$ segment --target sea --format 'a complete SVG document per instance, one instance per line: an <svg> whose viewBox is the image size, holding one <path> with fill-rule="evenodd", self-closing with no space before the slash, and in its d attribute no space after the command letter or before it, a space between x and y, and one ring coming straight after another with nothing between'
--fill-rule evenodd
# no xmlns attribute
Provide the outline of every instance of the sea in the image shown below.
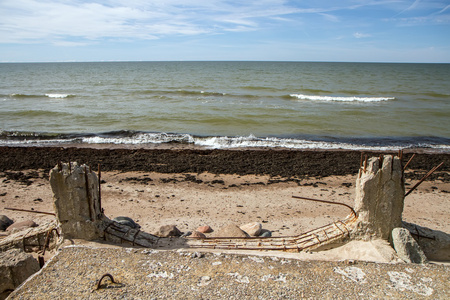
<svg viewBox="0 0 450 300"><path fill-rule="evenodd" d="M150 147L157 145L184 145L212 149L249 148L392 150L422 148L440 152L450 152L450 64L365 63L310 62L202 61L168 62L84 62L50 63L0 63L0 146L107 145Z"/></svg>

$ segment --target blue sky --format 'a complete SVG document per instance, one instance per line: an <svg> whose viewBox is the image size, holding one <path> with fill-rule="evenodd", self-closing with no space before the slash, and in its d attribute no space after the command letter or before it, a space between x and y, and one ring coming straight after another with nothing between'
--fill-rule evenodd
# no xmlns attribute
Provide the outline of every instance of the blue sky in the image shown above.
<svg viewBox="0 0 450 300"><path fill-rule="evenodd" d="M0 0L0 62L81 61L142 61L218 60L325 61L399 62L441 62L450 63L450 0L413 1L297 1L263 0L234 1L218 0L121 0L99 1L67 0Z"/></svg>

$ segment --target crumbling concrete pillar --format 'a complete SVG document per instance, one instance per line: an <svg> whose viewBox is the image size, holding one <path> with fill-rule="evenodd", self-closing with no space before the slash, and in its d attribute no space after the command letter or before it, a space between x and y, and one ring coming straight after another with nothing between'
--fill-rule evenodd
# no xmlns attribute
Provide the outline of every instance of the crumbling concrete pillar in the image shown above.
<svg viewBox="0 0 450 300"><path fill-rule="evenodd" d="M92 240L102 237L105 225L102 221L103 215L100 205L99 196L99 184L97 175L86 165L79 166L76 162L66 164L59 164L50 171L50 182L54 197L54 205L57 219L60 225L63 234L65 238L70 238Z"/></svg>
<svg viewBox="0 0 450 300"><path fill-rule="evenodd" d="M355 210L358 216L358 222L356 233L365 238L379 238L391 241L391 233L394 228L402 226L402 215L404 203L404 191L403 173L400 158L391 156L383 157L372 157L367 161L367 165L360 169L356 183L356 187Z"/></svg>

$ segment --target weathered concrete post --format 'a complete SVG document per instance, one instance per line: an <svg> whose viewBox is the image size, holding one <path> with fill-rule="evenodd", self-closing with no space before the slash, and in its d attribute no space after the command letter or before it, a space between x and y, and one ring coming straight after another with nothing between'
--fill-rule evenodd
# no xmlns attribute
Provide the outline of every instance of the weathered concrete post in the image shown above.
<svg viewBox="0 0 450 300"><path fill-rule="evenodd" d="M391 233L394 228L402 226L402 215L404 203L404 191L403 173L400 158L391 156L383 157L372 157L367 161L367 165L360 169L356 183L355 211L358 215L358 225L356 230L356 234L366 239L375 238L379 238L391 241Z"/></svg>
<svg viewBox="0 0 450 300"><path fill-rule="evenodd" d="M59 223L63 233L66 238L71 238L91 240L102 237L104 228L103 216L99 202L99 185L97 176L88 166L84 165L79 166L76 162L66 164L59 164L50 171L50 182L54 197L54 205L57 219Z"/></svg>

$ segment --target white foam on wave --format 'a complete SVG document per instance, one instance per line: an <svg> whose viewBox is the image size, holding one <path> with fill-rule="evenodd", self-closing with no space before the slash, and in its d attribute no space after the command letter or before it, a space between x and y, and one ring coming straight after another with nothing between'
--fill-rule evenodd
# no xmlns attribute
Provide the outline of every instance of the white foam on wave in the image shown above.
<svg viewBox="0 0 450 300"><path fill-rule="evenodd" d="M407 148L428 148L446 153L450 151L450 145L442 144L435 144L397 145L373 146L369 145L327 141L316 141L304 139L282 138L270 137L260 138L253 135L232 137L222 136L205 137L193 136L189 134L145 133L137 133L130 136L112 137L98 136L69 138L65 139L38 139L12 140L8 139L4 140L0 140L0 145L43 145L73 143L96 144L137 145L175 143L188 144L208 149L268 148L278 148L306 150L313 150L317 149L328 150L384 151L396 151Z"/></svg>
<svg viewBox="0 0 450 300"><path fill-rule="evenodd" d="M396 151L401 149L401 147L389 146L377 146L377 147L344 143L319 141L315 141L300 139L289 139L266 137L268 138L258 138L253 135L245 137L216 137L200 138L195 140L195 144L209 148L216 149L243 148L278 148L301 149L316 149L335 150L339 149L354 150L394 150Z"/></svg>
<svg viewBox="0 0 450 300"><path fill-rule="evenodd" d="M194 137L188 134L178 134L156 133L141 133L128 137L102 137L98 136L92 137L86 137L82 139L82 143L97 144L158 144L174 142L187 143L194 143Z"/></svg>
<svg viewBox="0 0 450 300"><path fill-rule="evenodd" d="M320 101L329 101L350 102L379 102L384 101L395 100L395 97L368 97L346 96L325 96L313 95L295 94L291 94L290 96L301 100Z"/></svg>
<svg viewBox="0 0 450 300"><path fill-rule="evenodd" d="M315 149L332 150L341 150L388 151L396 151L413 146L399 145L373 146L340 142L324 141L317 141L302 139L282 138L270 137L260 138L253 135L232 137L223 136L203 137L193 136L189 134L146 133L139 133L129 137L86 137L81 139L82 143L97 144L117 144L138 145L153 144L176 143L189 144L202 147L209 149L255 148L274 148L297 149L311 150ZM430 148L438 150L448 151L450 146L446 145L421 145L421 147Z"/></svg>
<svg viewBox="0 0 450 300"><path fill-rule="evenodd" d="M53 145L69 143L75 143L77 139L26 139L24 140L0 140L0 145L17 146L32 145L30 146L43 145Z"/></svg>
<svg viewBox="0 0 450 300"><path fill-rule="evenodd" d="M73 97L76 95L70 94L46 94L44 95L50 98L64 98Z"/></svg>

